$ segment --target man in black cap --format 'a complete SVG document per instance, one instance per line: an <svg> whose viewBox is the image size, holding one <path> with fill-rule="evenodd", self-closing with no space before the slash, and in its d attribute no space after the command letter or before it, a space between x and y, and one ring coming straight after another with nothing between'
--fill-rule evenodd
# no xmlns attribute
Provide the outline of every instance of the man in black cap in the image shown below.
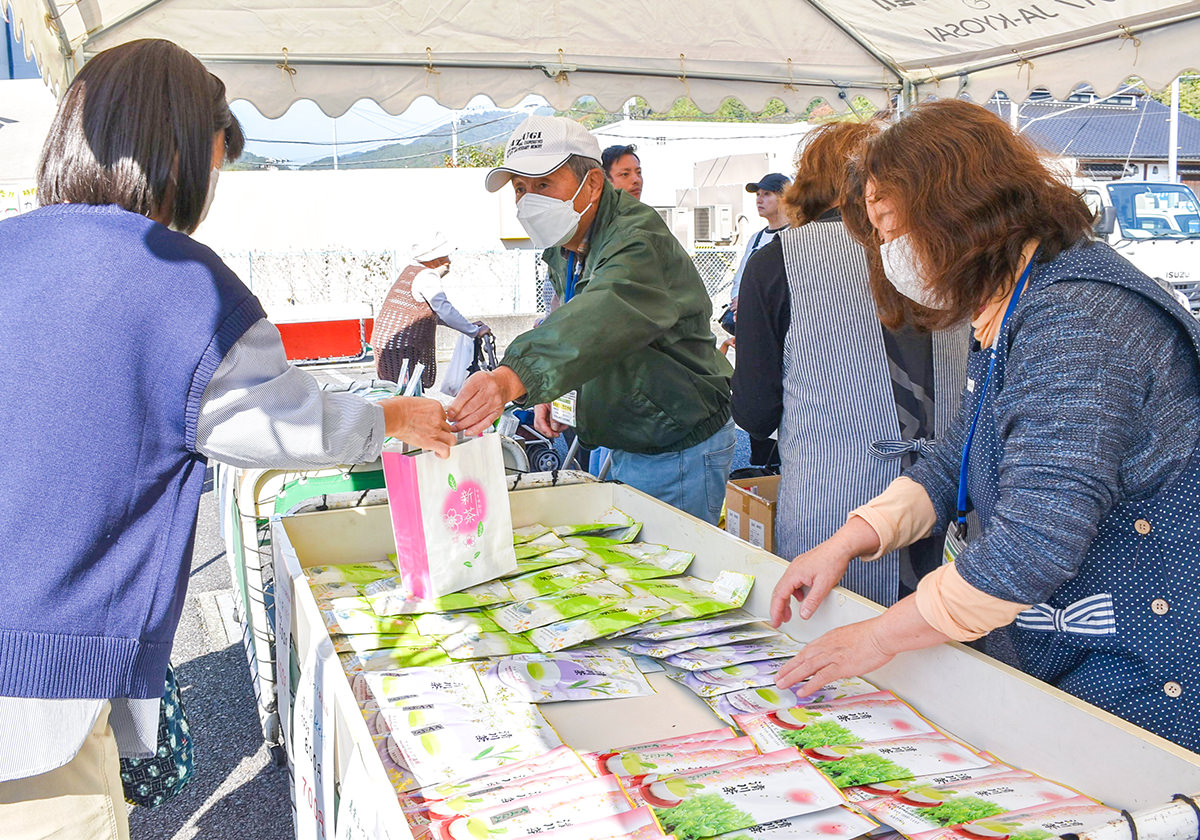
<svg viewBox="0 0 1200 840"><path fill-rule="evenodd" d="M783 192L792 180L780 173L769 173L758 181L746 184L746 192L756 193L756 208L759 215L766 219L767 226L755 234L748 244L734 277L728 313L722 317L721 323L726 330L732 333L736 318L737 302L742 276L747 262L752 254L772 241L780 232L788 227L789 223L782 198Z"/></svg>

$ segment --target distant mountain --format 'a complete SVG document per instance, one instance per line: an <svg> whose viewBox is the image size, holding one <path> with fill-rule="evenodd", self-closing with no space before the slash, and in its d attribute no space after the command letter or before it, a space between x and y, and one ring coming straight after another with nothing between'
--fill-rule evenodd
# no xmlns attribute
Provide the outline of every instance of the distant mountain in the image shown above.
<svg viewBox="0 0 1200 840"><path fill-rule="evenodd" d="M275 163L271 159L257 155L244 150L238 160L223 167L224 169L232 171L259 170L275 168Z"/></svg>
<svg viewBox="0 0 1200 840"><path fill-rule="evenodd" d="M417 139L400 143L388 144L369 151L338 155L338 169L379 168L443 167L452 147L452 124L447 122ZM528 116L528 112L515 112L497 110L470 114L459 119L458 142L460 150L470 147L477 147L485 151L502 149L512 131ZM305 170L327 170L333 168L333 157L329 156L298 167ZM543 108L537 113L553 113L549 108Z"/></svg>

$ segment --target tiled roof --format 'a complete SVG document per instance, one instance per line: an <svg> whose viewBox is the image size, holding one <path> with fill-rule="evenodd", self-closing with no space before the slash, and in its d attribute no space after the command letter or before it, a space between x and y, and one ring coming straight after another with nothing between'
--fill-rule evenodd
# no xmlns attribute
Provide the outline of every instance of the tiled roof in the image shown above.
<svg viewBox="0 0 1200 840"><path fill-rule="evenodd" d="M1155 100L1144 96L1122 96L1089 104L1048 100L1029 100L1018 106L1022 133L1050 153L1083 159L1142 160L1167 160L1170 108ZM1200 121L1181 112L1179 116L1179 161L1200 161ZM985 104L987 108L1009 121L1010 102L994 99Z"/></svg>

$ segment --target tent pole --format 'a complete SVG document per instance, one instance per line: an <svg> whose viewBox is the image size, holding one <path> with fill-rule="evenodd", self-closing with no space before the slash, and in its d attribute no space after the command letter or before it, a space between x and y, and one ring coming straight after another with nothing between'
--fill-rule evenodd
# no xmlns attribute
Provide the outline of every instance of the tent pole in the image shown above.
<svg viewBox="0 0 1200 840"><path fill-rule="evenodd" d="M1168 180L1173 183L1178 182L1178 141L1180 94L1180 77L1177 76L1171 84L1171 89L1169 130L1168 167Z"/></svg>
<svg viewBox="0 0 1200 840"><path fill-rule="evenodd" d="M46 23L54 32L59 44L59 50L64 59L65 80L64 84L69 85L78 71L75 58L74 52L67 38L64 27L61 22L61 14L57 8L55 0L43 0L47 12Z"/></svg>

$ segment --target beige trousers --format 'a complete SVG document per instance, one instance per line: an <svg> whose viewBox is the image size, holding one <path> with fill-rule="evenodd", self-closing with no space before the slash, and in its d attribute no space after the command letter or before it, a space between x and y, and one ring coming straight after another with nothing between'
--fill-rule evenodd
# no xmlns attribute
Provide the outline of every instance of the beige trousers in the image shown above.
<svg viewBox="0 0 1200 840"><path fill-rule="evenodd" d="M0 835L8 840L129 840L128 818L122 790L116 741L109 723L110 706L106 703L95 725L76 757L62 767L39 775L0 783Z"/></svg>

